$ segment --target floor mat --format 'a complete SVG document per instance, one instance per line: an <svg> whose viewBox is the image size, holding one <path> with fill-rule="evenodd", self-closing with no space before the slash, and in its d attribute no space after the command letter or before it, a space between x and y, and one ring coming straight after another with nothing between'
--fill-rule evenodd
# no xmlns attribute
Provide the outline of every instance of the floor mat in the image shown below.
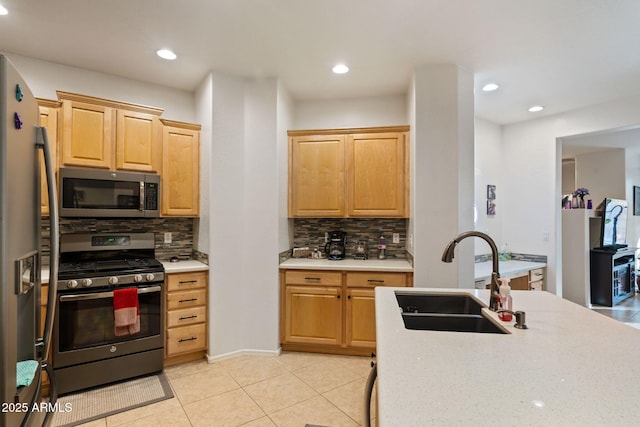
<svg viewBox="0 0 640 427"><path fill-rule="evenodd" d="M53 415L51 426L56 427L62 427L73 426L164 400L169 399L174 396L170 386L163 373L157 374L90 390L60 397L57 402L56 407L61 409Z"/></svg>

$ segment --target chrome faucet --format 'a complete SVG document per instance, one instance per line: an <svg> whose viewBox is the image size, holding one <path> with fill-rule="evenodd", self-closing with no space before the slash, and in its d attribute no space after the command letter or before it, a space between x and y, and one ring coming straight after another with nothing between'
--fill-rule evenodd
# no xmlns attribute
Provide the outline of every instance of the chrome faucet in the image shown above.
<svg viewBox="0 0 640 427"><path fill-rule="evenodd" d="M460 234L453 239L447 246L444 251L442 257L443 262L451 263L454 257L454 250L457 244L468 237L478 237L486 241L490 246L492 253L492 258L493 264L490 288L490 296L489 307L492 311L496 311L500 309L499 298L499 285L498 280L500 277L498 263L498 250L496 245L492 238L485 233L474 231L469 231Z"/></svg>

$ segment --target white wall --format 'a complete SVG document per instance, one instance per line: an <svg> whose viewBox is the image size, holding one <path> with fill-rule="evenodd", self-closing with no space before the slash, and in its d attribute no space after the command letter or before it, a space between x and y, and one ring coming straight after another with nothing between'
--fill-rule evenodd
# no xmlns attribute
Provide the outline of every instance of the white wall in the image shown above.
<svg viewBox="0 0 640 427"><path fill-rule="evenodd" d="M289 249L293 246L293 220L288 218L288 140L287 131L293 128L293 101L285 87L279 83L278 88L277 113L278 163L279 179L279 192L278 251L282 252Z"/></svg>
<svg viewBox="0 0 640 427"><path fill-rule="evenodd" d="M299 130L304 129L315 129L365 127L408 125L407 105L406 96L402 95L395 96L367 97L337 100L300 100L295 102L295 108L293 120L293 129Z"/></svg>
<svg viewBox="0 0 640 427"><path fill-rule="evenodd" d="M594 208L606 197L622 199L626 198L626 186L625 149L613 149L609 150L582 154L575 156L576 161L575 165L576 171L576 188L587 188L590 194L585 197L585 204L588 199L592 199Z"/></svg>
<svg viewBox="0 0 640 427"><path fill-rule="evenodd" d="M561 193L564 195L573 193L577 187L576 184L576 170L575 159L563 159L562 164L562 187Z"/></svg>
<svg viewBox="0 0 640 427"><path fill-rule="evenodd" d="M164 109L163 118L193 123L197 123L195 109L194 94L189 92L101 73L22 56L10 53L5 54L18 70L25 80L36 97L57 100L56 90L64 91L119 101L151 106Z"/></svg>
<svg viewBox="0 0 640 427"><path fill-rule="evenodd" d="M503 185L502 132L501 126L482 119L476 118L475 123L474 151L475 155L474 163L475 167L474 175L475 195L475 204L477 208L477 220L474 229L485 233L492 237L500 249L504 242L502 238L502 223L505 217L502 205L506 196ZM487 188L489 184L496 185L496 214L492 216L487 215ZM490 254L490 248L483 240L475 239L475 255Z"/></svg>
<svg viewBox="0 0 640 427"><path fill-rule="evenodd" d="M414 283L415 287L474 287L473 266L474 238L457 246L454 264L446 264L441 261L441 255L448 242L461 232L473 230L474 174L474 128L473 105L473 73L453 65L435 65L417 68L414 72L411 101L415 109L412 116L412 144L413 170L411 187L413 208L409 229L413 235Z"/></svg>
<svg viewBox="0 0 640 427"><path fill-rule="evenodd" d="M631 247L635 247L640 248L640 221L640 216L634 215L634 186L640 186L640 147L626 149L626 158L625 162L626 166L626 199L629 205L627 227L627 244ZM640 249L636 251L636 257L640 256Z"/></svg>
<svg viewBox="0 0 640 427"><path fill-rule="evenodd" d="M279 314L277 257L278 249L279 187L277 118L278 88L275 79L250 80L217 72L212 75L212 149L210 186L211 190L210 249L211 276L210 285L210 357L215 357L246 350L277 351L279 346L278 331Z"/></svg>
<svg viewBox="0 0 640 427"><path fill-rule="evenodd" d="M278 82L275 78L249 80L245 86L245 138L244 176L245 190L244 194L245 224L233 223L226 225L232 228L243 228L244 246L233 251L236 256L244 258L244 280L245 298L242 304L236 307L245 323L238 322L246 336L242 349L256 350L279 351L279 270L278 266L279 238L278 226L280 217L279 189L280 175L278 169L279 145L277 111L278 113Z"/></svg>
<svg viewBox="0 0 640 427"><path fill-rule="evenodd" d="M196 116L196 122L201 124L200 141L200 214L199 218L194 220L194 248L199 251L204 253L209 254L211 207L210 187L211 177L210 167L212 163L212 127L213 115L212 108L213 104L212 81L212 77L209 73L198 87L195 94Z"/></svg>
<svg viewBox="0 0 640 427"><path fill-rule="evenodd" d="M632 97L622 100L520 123L503 126L503 162L505 166L505 176L504 180L505 194L503 237L509 244L512 251L518 252L525 247L527 253L548 255L547 277L548 290L561 294L562 288L558 268L558 259L561 253L560 239L561 161L561 148L557 140L565 137L604 130L628 127L640 123L640 97ZM549 232L549 240L545 242L544 237L545 232Z"/></svg>

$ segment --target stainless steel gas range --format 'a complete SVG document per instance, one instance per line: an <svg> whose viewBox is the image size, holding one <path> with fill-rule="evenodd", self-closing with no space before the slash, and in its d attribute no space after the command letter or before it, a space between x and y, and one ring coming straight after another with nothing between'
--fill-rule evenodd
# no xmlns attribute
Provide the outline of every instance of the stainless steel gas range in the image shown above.
<svg viewBox="0 0 640 427"><path fill-rule="evenodd" d="M60 263L56 301L57 307L54 328L53 353L53 365L57 382L57 392L62 394L161 371L163 367L164 340L163 327L163 298L164 270L162 264L154 258L154 233L116 233L110 234L63 234L60 239ZM133 329L119 327L114 320L114 299L124 292L136 299L137 327Z"/></svg>

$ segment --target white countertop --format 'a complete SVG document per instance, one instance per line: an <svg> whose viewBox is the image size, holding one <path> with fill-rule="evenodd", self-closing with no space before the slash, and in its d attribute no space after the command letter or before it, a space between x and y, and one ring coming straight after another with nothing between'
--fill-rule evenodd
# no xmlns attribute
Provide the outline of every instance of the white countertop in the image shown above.
<svg viewBox="0 0 640 427"><path fill-rule="evenodd" d="M511 276L531 270L546 267L546 263L514 260L507 261L499 261L499 269L500 275L504 277ZM475 280L490 279L492 272L492 261L485 261L474 264L475 272Z"/></svg>
<svg viewBox="0 0 640 427"><path fill-rule="evenodd" d="M185 261L171 262L161 262L165 270L165 273L177 273L199 271L205 271L209 269L209 265L203 263L198 261L192 260L183 260Z"/></svg>
<svg viewBox="0 0 640 427"><path fill-rule="evenodd" d="M279 265L280 269L303 269L326 270L373 271L402 272L412 272L413 268L407 260L401 259L390 259L380 260L376 259L362 260L347 259L341 260L315 259L301 258L290 258Z"/></svg>
<svg viewBox="0 0 640 427"><path fill-rule="evenodd" d="M640 359L640 331L617 321L546 292L512 291L514 309L526 311L528 330L515 329L512 322L499 322L495 313L489 313L512 334L507 335L495 334L407 330L404 326L394 292L426 292L424 288L393 288L377 287L376 292L376 309L378 385L378 422L380 426L475 425L499 426L636 425L640 419L640 382L635 372ZM484 303L488 303L488 290L428 289L429 292L467 292L475 295Z"/></svg>

